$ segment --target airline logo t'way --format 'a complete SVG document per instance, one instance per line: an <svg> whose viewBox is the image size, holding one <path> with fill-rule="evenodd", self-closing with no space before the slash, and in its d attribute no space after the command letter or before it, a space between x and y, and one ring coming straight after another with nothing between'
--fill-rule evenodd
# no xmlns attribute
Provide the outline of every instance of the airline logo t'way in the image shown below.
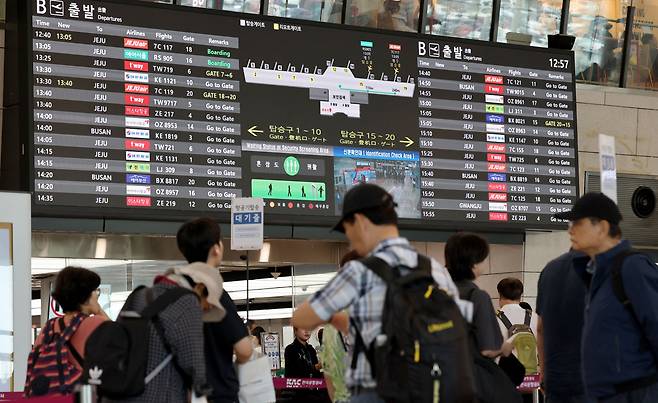
<svg viewBox="0 0 658 403"><path fill-rule="evenodd" d="M485 76L485 83L490 84L497 84L502 85L504 81L502 80L504 80L502 76L486 75Z"/></svg>
<svg viewBox="0 0 658 403"><path fill-rule="evenodd" d="M149 75L146 73L124 72L124 80L127 81L133 82L148 83L149 81Z"/></svg>
<svg viewBox="0 0 658 403"><path fill-rule="evenodd" d="M139 163L129 162L127 163L126 164L126 171L129 172L146 173L150 173L150 164L146 163Z"/></svg>
<svg viewBox="0 0 658 403"><path fill-rule="evenodd" d="M145 196L150 196L151 194L151 186L131 185L126 185L126 194L128 195Z"/></svg>
<svg viewBox="0 0 658 403"><path fill-rule="evenodd" d="M126 151L126 160L131 161L150 161L150 152L142 152L130 151Z"/></svg>
<svg viewBox="0 0 658 403"><path fill-rule="evenodd" d="M505 153L506 149L506 146L502 144L487 144L487 152L504 153Z"/></svg>
<svg viewBox="0 0 658 403"><path fill-rule="evenodd" d="M504 154L487 154L487 161L494 162L505 162L506 160L506 155Z"/></svg>
<svg viewBox="0 0 658 403"><path fill-rule="evenodd" d="M490 142L501 143L505 143L505 136L501 134L494 134L488 133L487 136L487 141Z"/></svg>
<svg viewBox="0 0 658 403"><path fill-rule="evenodd" d="M124 83L124 90L125 92L142 94L148 94L149 92L149 85L131 84L126 83L125 85Z"/></svg>
<svg viewBox="0 0 658 403"><path fill-rule="evenodd" d="M124 69L127 70L137 71L144 72L148 72L149 70L149 65L147 62L125 61L124 62Z"/></svg>
<svg viewBox="0 0 658 403"><path fill-rule="evenodd" d="M503 94L504 92L504 88L503 86L493 85L488 84L484 86L485 93L498 94Z"/></svg>
<svg viewBox="0 0 658 403"><path fill-rule="evenodd" d="M125 140L125 148L128 150L132 150L145 151L150 149L150 143L149 141L141 140Z"/></svg>
<svg viewBox="0 0 658 403"><path fill-rule="evenodd" d="M131 105L140 105L144 106L149 105L150 101L150 100L149 96L144 96L128 94L124 96L125 103Z"/></svg>
<svg viewBox="0 0 658 403"><path fill-rule="evenodd" d="M492 211L507 211L507 203L490 202L489 205L489 210Z"/></svg>
<svg viewBox="0 0 658 403"><path fill-rule="evenodd" d="M506 182L507 179L506 174L492 173L488 173L488 181L495 182Z"/></svg>
<svg viewBox="0 0 658 403"><path fill-rule="evenodd" d="M504 104L504 97L500 95L496 95L486 94L485 97L485 102L489 104Z"/></svg>
<svg viewBox="0 0 658 403"><path fill-rule="evenodd" d="M497 163L491 162L487 164L487 170L493 172L505 172L506 170L506 164L502 163Z"/></svg>
<svg viewBox="0 0 658 403"><path fill-rule="evenodd" d="M147 40L138 39L132 38L124 38L124 47L138 49L148 49L149 45Z"/></svg>
<svg viewBox="0 0 658 403"><path fill-rule="evenodd" d="M489 214L489 220L494 221L508 221L508 215L507 213L491 212Z"/></svg>
<svg viewBox="0 0 658 403"><path fill-rule="evenodd" d="M125 137L131 138L144 139L149 139L150 137L150 131L148 130L127 128L126 130L125 128Z"/></svg>
<svg viewBox="0 0 658 403"><path fill-rule="evenodd" d="M125 126L132 127L144 128L148 128L150 124L150 122L148 118L144 118L126 117L125 120Z"/></svg>
<svg viewBox="0 0 658 403"><path fill-rule="evenodd" d="M486 130L487 132L498 133L505 133L505 129L504 125L496 124L491 124L487 123L486 126Z"/></svg>
<svg viewBox="0 0 658 403"><path fill-rule="evenodd" d="M500 202L506 202L508 199L508 195L505 193L488 193L488 197L489 201Z"/></svg>
<svg viewBox="0 0 658 403"><path fill-rule="evenodd" d="M488 182L488 191L491 192L507 192L507 184L505 183L494 183L490 182L489 184ZM494 174L488 174L491 175L496 175Z"/></svg>
<svg viewBox="0 0 658 403"><path fill-rule="evenodd" d="M134 207L150 207L151 205L151 198L149 197L128 197L127 196L126 201L127 206Z"/></svg>
<svg viewBox="0 0 658 403"><path fill-rule="evenodd" d="M148 117L150 113L149 109L148 107L126 106L125 107L125 114L131 116L141 116Z"/></svg>
<svg viewBox="0 0 658 403"><path fill-rule="evenodd" d="M126 181L127 183L136 184L150 184L151 182L151 176L149 175L135 174L126 174Z"/></svg>

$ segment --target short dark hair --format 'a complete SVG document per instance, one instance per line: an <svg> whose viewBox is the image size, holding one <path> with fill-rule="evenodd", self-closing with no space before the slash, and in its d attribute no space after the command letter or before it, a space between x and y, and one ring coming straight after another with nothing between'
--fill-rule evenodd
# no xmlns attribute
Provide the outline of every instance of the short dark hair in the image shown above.
<svg viewBox="0 0 658 403"><path fill-rule="evenodd" d="M265 329L262 327L260 326L256 326L251 333L252 336L256 337L259 343L261 342L261 334L264 333L265 333Z"/></svg>
<svg viewBox="0 0 658 403"><path fill-rule="evenodd" d="M359 210L344 218L344 222L354 223L354 214L362 214L371 221L375 225L398 225L398 216L393 203L389 205L381 206Z"/></svg>
<svg viewBox="0 0 658 403"><path fill-rule="evenodd" d="M55 281L55 285L52 296L61 307L64 312L75 312L81 310L81 306L88 301L94 291L98 289L101 280L98 274L84 268L68 266L58 273Z"/></svg>
<svg viewBox="0 0 658 403"><path fill-rule="evenodd" d="M510 277L502 280L498 283L497 288L500 297L509 300L514 300L512 301L520 300L524 292L524 288L523 284L519 279Z"/></svg>
<svg viewBox="0 0 658 403"><path fill-rule="evenodd" d="M622 231L620 225L615 223L612 223L608 221L609 226L608 235L612 238L620 238L622 235ZM594 224L596 224L602 221L601 219L594 217L589 217L589 220Z"/></svg>
<svg viewBox="0 0 658 403"><path fill-rule="evenodd" d="M446 266L451 276L454 281L467 280L473 280L475 277L473 270L474 265L482 262L489 256L489 246L487 241L483 238L475 234L469 233L457 233L449 238L445 247L445 258Z"/></svg>
<svg viewBox="0 0 658 403"><path fill-rule="evenodd" d="M179 249L189 263L200 262L207 262L210 249L221 241L221 230L217 221L211 218L206 217L197 219L188 222L181 226L177 233L177 244Z"/></svg>

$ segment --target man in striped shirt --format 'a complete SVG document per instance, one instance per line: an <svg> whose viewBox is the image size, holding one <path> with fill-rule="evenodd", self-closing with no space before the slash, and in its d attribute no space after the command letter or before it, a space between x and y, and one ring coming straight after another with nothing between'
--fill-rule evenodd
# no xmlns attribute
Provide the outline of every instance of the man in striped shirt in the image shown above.
<svg viewBox="0 0 658 403"><path fill-rule="evenodd" d="M348 309L349 316L358 329L366 346L370 345L381 332L382 315L386 292L386 283L357 259L345 264L341 271L322 289L297 308L293 316L293 325L300 328L312 329L323 323L330 323L339 329L347 329L348 325L347 317L340 313L343 309ZM350 190L344 197L342 218L333 229L345 233L353 249L361 256L373 255L384 260L392 267L400 267L403 276L418 265L418 254L406 239L400 237L397 223L396 204L390 194L380 187L370 184L361 184ZM351 402L362 403L381 402L375 390L376 382L372 376L370 366L364 354L359 354L355 369L347 368L346 383L352 395ZM455 298L463 313L467 313L471 305L458 299L458 291L447 270L439 263L432 259L432 275L439 286ZM355 340L357 330L350 326L350 340Z"/></svg>

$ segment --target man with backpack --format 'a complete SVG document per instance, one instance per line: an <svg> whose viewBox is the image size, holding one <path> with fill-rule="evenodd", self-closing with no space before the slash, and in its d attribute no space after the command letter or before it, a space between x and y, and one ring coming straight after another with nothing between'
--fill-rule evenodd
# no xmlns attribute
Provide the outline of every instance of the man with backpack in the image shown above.
<svg viewBox="0 0 658 403"><path fill-rule="evenodd" d="M571 211L555 214L556 218L569 220L569 233L573 249L587 255L590 261L574 259L574 268L588 288L585 305L585 321L582 337L582 360L584 384L588 397L598 402L613 403L621 402L648 403L658 402L658 268L647 256L632 250L630 242L622 240L620 224L622 216L615 202L601 193L588 193L577 200Z"/></svg>
<svg viewBox="0 0 658 403"><path fill-rule="evenodd" d="M391 195L381 188L371 184L360 184L351 189L344 197L342 217L334 229L345 233L354 251L364 259L350 261L327 285L298 307L292 318L293 326L311 329L328 322L340 329L345 329L345 316L339 312L349 309L350 336L354 343L351 360L346 376L346 383L351 393L351 402L359 403L391 401L400 402L420 402L472 403L474 398L474 384L472 362L466 325L458 306L458 292L446 269L436 261L417 253L406 239L400 237L397 222L396 205Z"/></svg>
<svg viewBox="0 0 658 403"><path fill-rule="evenodd" d="M500 308L496 314L501 331L505 339L511 342L514 347L513 353L524 366L526 370L526 375L537 374L538 370L537 341L536 342L537 328L537 315L525 304L521 305L521 297L524 291L523 284L518 278L505 278L498 283L497 288L499 295L499 304Z"/></svg>

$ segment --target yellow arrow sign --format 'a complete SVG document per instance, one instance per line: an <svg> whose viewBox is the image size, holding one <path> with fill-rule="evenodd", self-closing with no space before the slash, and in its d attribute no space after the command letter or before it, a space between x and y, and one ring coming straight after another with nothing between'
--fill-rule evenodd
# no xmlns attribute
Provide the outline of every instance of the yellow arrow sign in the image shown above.
<svg viewBox="0 0 658 403"><path fill-rule="evenodd" d="M258 131L257 126L252 126L252 127L248 129L248 131L252 136L257 137L259 133L263 133L263 130L259 130Z"/></svg>
<svg viewBox="0 0 658 403"><path fill-rule="evenodd" d="M414 141L408 137L404 137L406 138L403 140L398 141L406 146L407 148L414 144Z"/></svg>

